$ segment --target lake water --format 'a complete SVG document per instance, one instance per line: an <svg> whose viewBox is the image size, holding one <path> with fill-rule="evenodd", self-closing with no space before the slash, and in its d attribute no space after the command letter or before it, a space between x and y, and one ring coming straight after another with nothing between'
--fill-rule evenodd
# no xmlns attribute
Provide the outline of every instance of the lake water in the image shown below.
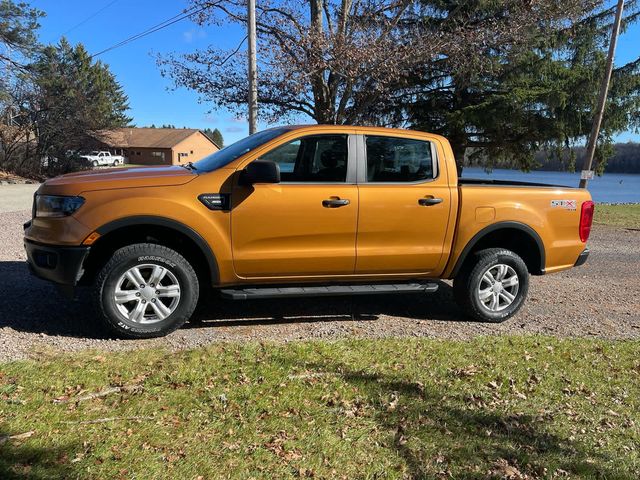
<svg viewBox="0 0 640 480"><path fill-rule="evenodd" d="M588 188L595 202L608 203L640 203L640 174L617 174L609 173L589 181ZM463 170L462 178L471 178L522 181L577 187L580 177L579 173L540 171L525 173L517 170L495 169L490 173L485 172L482 168L467 168Z"/></svg>

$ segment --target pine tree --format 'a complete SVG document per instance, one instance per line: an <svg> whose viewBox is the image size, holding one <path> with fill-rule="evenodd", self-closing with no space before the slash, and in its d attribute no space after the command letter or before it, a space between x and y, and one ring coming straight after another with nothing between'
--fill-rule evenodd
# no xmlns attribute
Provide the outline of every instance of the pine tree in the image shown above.
<svg viewBox="0 0 640 480"><path fill-rule="evenodd" d="M39 48L36 32L39 27L39 18L44 17L44 13L31 7L25 3L16 3L11 0L0 0L0 47L0 65L6 68L4 73L9 73L9 67L21 69L25 66L25 60Z"/></svg>
<svg viewBox="0 0 640 480"><path fill-rule="evenodd" d="M32 79L35 85L35 95L32 115L37 132L38 150L40 155L52 155L63 158L69 150L77 150L87 145L99 131L128 125L132 119L125 114L128 108L128 100L122 88L106 65L101 62L94 62L82 44L73 47L64 37L57 45L51 45L44 48L30 68Z"/></svg>
<svg viewBox="0 0 640 480"><path fill-rule="evenodd" d="M209 129L211 128L207 128L203 130L203 133L215 143L219 148L223 148L224 144L224 140L222 134L218 128L216 128L213 130Z"/></svg>
<svg viewBox="0 0 640 480"><path fill-rule="evenodd" d="M212 133L211 137L213 141L218 147L223 148L224 144L224 140L222 134L218 128L217 129L216 127Z"/></svg>

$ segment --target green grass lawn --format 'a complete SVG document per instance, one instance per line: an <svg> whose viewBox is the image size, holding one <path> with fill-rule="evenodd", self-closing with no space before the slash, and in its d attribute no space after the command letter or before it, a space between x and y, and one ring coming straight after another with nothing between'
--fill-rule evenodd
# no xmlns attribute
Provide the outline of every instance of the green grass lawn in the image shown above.
<svg viewBox="0 0 640 480"><path fill-rule="evenodd" d="M620 205L608 205L596 204L594 222L597 223L630 228L640 228L640 204Z"/></svg>
<svg viewBox="0 0 640 480"><path fill-rule="evenodd" d="M557 340L544 337L488 338L466 342L431 340L359 340L278 344L220 344L198 350L176 353L154 350L117 354L96 353L46 357L42 360L14 362L0 366L0 478L305 478L584 478L637 479L640 468L640 343L581 340Z"/></svg>

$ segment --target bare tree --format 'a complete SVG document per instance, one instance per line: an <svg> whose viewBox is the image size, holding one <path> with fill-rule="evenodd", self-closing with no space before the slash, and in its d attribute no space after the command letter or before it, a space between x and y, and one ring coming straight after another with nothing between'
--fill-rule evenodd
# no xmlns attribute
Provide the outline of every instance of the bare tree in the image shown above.
<svg viewBox="0 0 640 480"><path fill-rule="evenodd" d="M525 44L531 26L543 23L552 28L559 27L591 10L596 2L592 0L566 2L559 0L506 0L490 19L463 15L447 16L451 5L442 6L441 2L409 0L260 0L257 5L259 100L262 117L273 123L290 116L306 115L319 123L343 124L399 122L397 118L391 119L380 117L380 106L401 94L410 95L408 77L430 70L426 66L441 61L481 70L491 68L491 63L484 61L486 51ZM240 46L232 52L211 47L183 55L175 54L158 58L162 72L172 78L176 86L184 86L199 92L203 100L243 115L246 109L247 90L246 55ZM226 0L214 2L191 0L195 8L207 7L198 14L196 20L198 24L246 23L246 2L242 0Z"/></svg>

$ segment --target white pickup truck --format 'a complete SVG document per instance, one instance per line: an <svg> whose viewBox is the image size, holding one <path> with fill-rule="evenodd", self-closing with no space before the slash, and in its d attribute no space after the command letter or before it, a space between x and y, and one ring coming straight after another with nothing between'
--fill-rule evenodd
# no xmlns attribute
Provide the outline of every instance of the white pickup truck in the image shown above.
<svg viewBox="0 0 640 480"><path fill-rule="evenodd" d="M88 160L92 165L93 167L100 166L104 166L109 165L116 166L124 163L124 157L119 155L113 155L107 151L93 151L86 155L82 155L81 158Z"/></svg>

